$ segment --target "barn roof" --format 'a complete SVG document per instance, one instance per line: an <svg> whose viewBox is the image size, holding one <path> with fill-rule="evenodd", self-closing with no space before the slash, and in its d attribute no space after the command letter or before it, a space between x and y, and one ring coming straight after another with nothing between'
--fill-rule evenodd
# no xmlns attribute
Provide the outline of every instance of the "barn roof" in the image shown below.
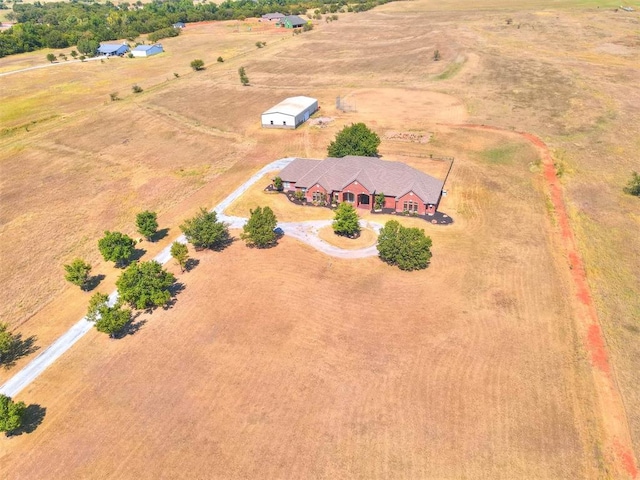
<svg viewBox="0 0 640 480"><path fill-rule="evenodd" d="M98 51L100 53L112 53L118 51L120 48L125 47L128 51L128 46L125 44L108 44L104 43L106 44L100 44Z"/></svg>
<svg viewBox="0 0 640 480"><path fill-rule="evenodd" d="M316 184L320 184L328 191L341 191L356 180L372 194L383 192L387 196L401 197L411 191L426 203L437 203L443 187L443 182L403 163L387 161L374 157L348 156L343 158L334 158L330 157L324 160L317 160L297 158L281 171L280 176L283 181L295 182L297 187L309 188Z"/></svg>
<svg viewBox="0 0 640 480"><path fill-rule="evenodd" d="M162 49L162 45L160 44L156 44L152 45L139 45L137 46L132 50L137 51L147 51L155 47Z"/></svg>
<svg viewBox="0 0 640 480"><path fill-rule="evenodd" d="M317 102L317 99L304 96L288 97L281 102L264 112L263 115L273 113L281 113L296 116Z"/></svg>
<svg viewBox="0 0 640 480"><path fill-rule="evenodd" d="M281 13L277 12L273 12L275 13L269 13L262 15L262 18L270 20L275 19L281 19L285 17L285 15Z"/></svg>
<svg viewBox="0 0 640 480"><path fill-rule="evenodd" d="M283 22L288 20L292 25L303 25L307 23L307 21L296 15L287 15L289 16L284 16L281 21Z"/></svg>

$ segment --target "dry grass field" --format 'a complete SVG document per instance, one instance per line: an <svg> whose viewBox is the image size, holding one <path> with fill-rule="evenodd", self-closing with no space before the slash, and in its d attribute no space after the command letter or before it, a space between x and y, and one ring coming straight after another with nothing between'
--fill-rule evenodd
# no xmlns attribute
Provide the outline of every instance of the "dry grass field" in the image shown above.
<svg viewBox="0 0 640 480"><path fill-rule="evenodd" d="M155 208L169 235L156 244L142 243L148 259L178 235L178 225L201 206L213 206L265 163L284 156L320 157L341 126L363 120L383 137L390 130L433 135L428 145L383 139L381 154L443 177L449 163L434 164L428 155L456 157L441 209L456 221L444 229L412 218L403 222L424 228L434 241L432 265L424 272L404 273L371 259L351 261L331 259L286 237L278 247L260 252L236 242L223 253L198 253L199 266L178 278L186 285L173 308L140 317L146 322L136 334L114 342L92 331L18 397L47 409L43 421L32 433L0 439L0 478L174 477L249 478L630 478L634 454L617 447L608 431L611 421L626 428L637 459L640 454L640 234L640 201L621 193L632 169L638 169L640 118L638 13L615 12L609 1L480 0L476 2L422 0L387 4L370 12L348 15L295 38L282 30L236 29L232 23L190 25L180 37L163 40L167 54L149 59L116 59L59 66L1 77L0 194L0 281L4 287L0 318L43 349L82 315L89 295L66 286L61 265L77 256L86 257L105 278L97 290L111 291L118 271L100 261L95 243L106 228L133 234L135 212ZM515 135L454 128L464 122L535 133L550 145L612 365L611 382L619 390L627 414L602 410L602 391L586 350L571 273L536 150ZM326 129L305 126L295 131L260 130L258 114L285 96L298 94L319 97L322 115L336 118ZM0 59L0 73L44 63L45 52ZM247 211L264 197L260 185L230 208ZM344 114L333 107L338 94L358 109ZM3 382L32 358L31 354L0 373ZM192 58L204 58L207 70L195 73L187 68ZM241 88L236 72L244 65L253 86ZM142 94L130 93L134 82L145 88ZM440 63L431 59L435 48L443 54ZM277 214L298 216L285 206ZM254 48L257 40L268 41L265 49ZM123 100L108 101L116 90Z"/></svg>

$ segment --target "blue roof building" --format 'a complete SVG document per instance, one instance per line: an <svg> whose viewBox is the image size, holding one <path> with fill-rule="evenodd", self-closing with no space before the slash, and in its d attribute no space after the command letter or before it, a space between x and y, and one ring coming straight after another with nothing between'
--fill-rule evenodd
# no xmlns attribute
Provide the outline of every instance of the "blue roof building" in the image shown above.
<svg viewBox="0 0 640 480"><path fill-rule="evenodd" d="M164 51L161 44L155 44L153 45L139 45L135 47L132 51L133 57L146 57L161 53Z"/></svg>
<svg viewBox="0 0 640 480"><path fill-rule="evenodd" d="M98 54L106 56L124 55L130 49L126 43L122 44L110 44L104 43L99 46L98 50Z"/></svg>

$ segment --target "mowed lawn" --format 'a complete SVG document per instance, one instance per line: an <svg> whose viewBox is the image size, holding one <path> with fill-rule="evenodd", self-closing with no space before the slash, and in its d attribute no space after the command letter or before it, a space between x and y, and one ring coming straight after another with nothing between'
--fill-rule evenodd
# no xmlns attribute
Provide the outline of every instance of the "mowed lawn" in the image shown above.
<svg viewBox="0 0 640 480"><path fill-rule="evenodd" d="M447 199L449 207L460 211L460 225L440 227L422 223L434 240L433 264L425 271L409 273L385 265L376 258L351 261L333 259L287 237L273 250L247 249L240 240L224 251L198 253L199 266L178 278L186 286L171 309L138 318L146 322L138 333L115 342L93 331L19 397L35 399L48 410L44 421L33 433L2 441L1 471L13 478L159 477L204 478L488 478L583 478L595 476L592 388L586 360L575 359L576 342L571 319L566 270L558 264L546 236L550 225L538 176L515 157L493 181L480 176L482 161L470 158L456 167L456 194ZM494 134L479 134L478 146L496 141ZM522 194L515 198L510 191L515 184Z"/></svg>

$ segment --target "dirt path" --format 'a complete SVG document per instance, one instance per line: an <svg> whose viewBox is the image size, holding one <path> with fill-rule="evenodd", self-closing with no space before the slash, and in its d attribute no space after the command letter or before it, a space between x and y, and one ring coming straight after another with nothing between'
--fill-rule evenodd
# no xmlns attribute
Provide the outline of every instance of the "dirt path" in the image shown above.
<svg viewBox="0 0 640 480"><path fill-rule="evenodd" d="M441 124L448 127L473 129L505 133L519 136L530 142L540 153L544 169L544 177L553 205L556 219L560 228L561 244L568 259L576 295L576 312L580 330L593 367L592 371L599 399L600 408L605 429L605 442L604 449L610 456L612 463L621 476L634 479L638 478L638 466L634 455L626 410L615 375L615 370L609 360L606 345L606 341L601 328L593 299L588 286L584 264L577 248L574 234L569 222L569 217L563 195L563 190L555 171L554 162L548 147L540 138L533 134L484 125L468 124Z"/></svg>
<svg viewBox="0 0 640 480"><path fill-rule="evenodd" d="M17 70L9 71L0 73L0 77L5 76L11 75L44 68L57 67L55 66L67 65L77 63L81 63L90 61L94 61L106 58L105 57L97 56L98 57L93 57L82 60L72 60L63 62L59 62L51 63L24 68Z"/></svg>

